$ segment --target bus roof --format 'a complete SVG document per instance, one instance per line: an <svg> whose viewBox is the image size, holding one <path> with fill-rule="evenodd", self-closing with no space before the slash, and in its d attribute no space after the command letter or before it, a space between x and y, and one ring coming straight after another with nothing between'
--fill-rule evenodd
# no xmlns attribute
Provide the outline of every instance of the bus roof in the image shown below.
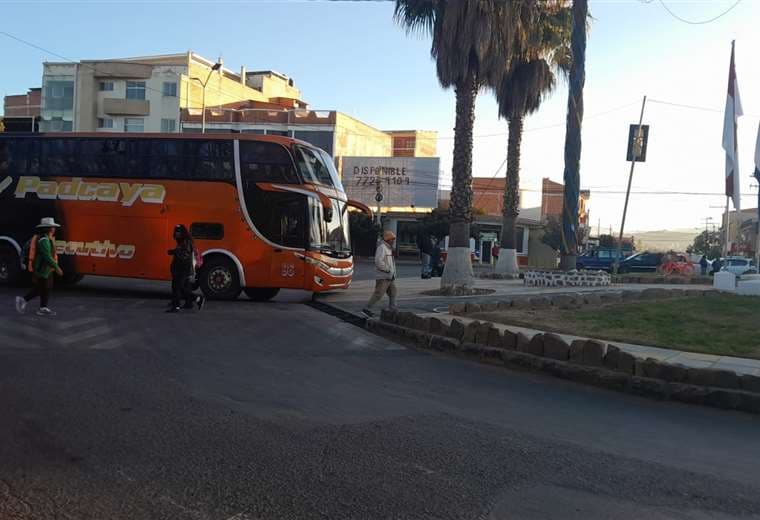
<svg viewBox="0 0 760 520"><path fill-rule="evenodd" d="M141 132L137 133L117 132L51 132L29 133L0 133L0 137L28 137L43 138L47 137L56 138L97 138L108 139L131 138L170 139L188 139L193 140L197 139L210 140L237 140L273 142L288 146L294 144L298 144L314 148L318 148L312 144L301 140L285 136L244 133L151 133Z"/></svg>

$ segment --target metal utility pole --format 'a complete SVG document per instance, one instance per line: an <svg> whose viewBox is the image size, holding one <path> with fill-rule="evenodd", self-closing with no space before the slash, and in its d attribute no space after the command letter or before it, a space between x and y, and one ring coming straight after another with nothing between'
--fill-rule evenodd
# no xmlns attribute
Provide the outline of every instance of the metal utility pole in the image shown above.
<svg viewBox="0 0 760 520"><path fill-rule="evenodd" d="M202 133L205 133L206 109L206 88L207 84L210 79L211 75L222 67L221 58L219 62L218 60L211 68L204 82L199 77L192 77L189 79L199 82L202 86Z"/></svg>
<svg viewBox="0 0 760 520"><path fill-rule="evenodd" d="M642 103L639 122L634 137L634 141L632 147L632 157L626 194L623 213L620 230L616 256L614 260L613 267L614 274L617 274L619 266L622 249L622 243L625 223L627 214L627 210L632 182L632 178L636 162L642 155L645 144L645 139L642 133L642 128L643 116L647 98L645 94L643 98Z"/></svg>
<svg viewBox="0 0 760 520"><path fill-rule="evenodd" d="M384 198L383 193L383 189L381 179L378 177L376 185L376 191L375 200L377 203L376 215L377 217L377 225L380 226L382 225L381 218L381 204Z"/></svg>
<svg viewBox="0 0 760 520"><path fill-rule="evenodd" d="M711 217L706 217L702 219L705 225L705 246L706 250L702 253L705 255L709 254L710 244L711 246L709 230L709 225L711 225L713 218Z"/></svg>

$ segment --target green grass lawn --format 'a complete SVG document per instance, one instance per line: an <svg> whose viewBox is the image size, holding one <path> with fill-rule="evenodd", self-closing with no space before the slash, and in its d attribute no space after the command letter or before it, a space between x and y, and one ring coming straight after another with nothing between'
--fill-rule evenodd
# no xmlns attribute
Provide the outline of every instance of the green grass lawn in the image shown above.
<svg viewBox="0 0 760 520"><path fill-rule="evenodd" d="M760 297L724 295L705 296L630 303L577 310L535 311L483 313L471 317L570 334L581 336L720 355L760 358Z"/></svg>

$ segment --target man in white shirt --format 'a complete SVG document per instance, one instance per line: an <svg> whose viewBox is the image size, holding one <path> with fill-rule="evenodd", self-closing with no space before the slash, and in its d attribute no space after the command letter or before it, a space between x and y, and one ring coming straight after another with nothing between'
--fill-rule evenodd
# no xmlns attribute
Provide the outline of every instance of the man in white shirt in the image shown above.
<svg viewBox="0 0 760 520"><path fill-rule="evenodd" d="M397 290L395 285L396 271L395 262L393 256L394 245L396 238L395 233L386 230L383 234L383 240L378 243L375 255L376 277L376 284L375 289L366 306L362 311L367 317L373 317L372 307L382 299L383 295L387 294L389 298L389 308L395 310Z"/></svg>

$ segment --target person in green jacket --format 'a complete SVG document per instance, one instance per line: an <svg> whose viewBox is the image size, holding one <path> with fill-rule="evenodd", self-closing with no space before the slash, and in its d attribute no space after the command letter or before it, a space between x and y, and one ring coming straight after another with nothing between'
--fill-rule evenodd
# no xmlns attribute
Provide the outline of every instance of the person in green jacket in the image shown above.
<svg viewBox="0 0 760 520"><path fill-rule="evenodd" d="M33 287L25 297L16 297L16 308L19 313L24 313L28 302L36 297L40 297L40 307L36 314L43 316L54 316L55 312L48 307L49 299L53 284L54 273L63 276L63 271L58 265L54 238L57 229L61 226L55 222L53 218L47 217L42 219L37 228L40 233L36 241L33 263Z"/></svg>

